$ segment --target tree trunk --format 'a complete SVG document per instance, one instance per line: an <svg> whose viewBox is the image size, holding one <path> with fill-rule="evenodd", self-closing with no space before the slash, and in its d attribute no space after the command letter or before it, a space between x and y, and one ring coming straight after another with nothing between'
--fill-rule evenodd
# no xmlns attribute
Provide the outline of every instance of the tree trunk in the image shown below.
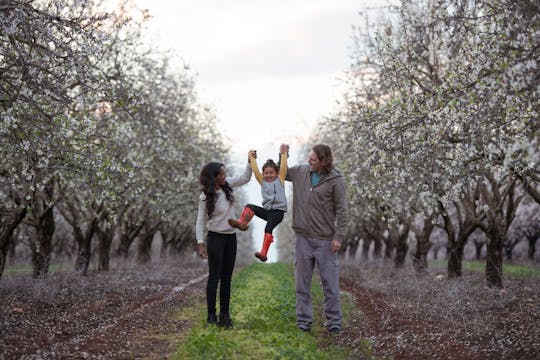
<svg viewBox="0 0 540 360"><path fill-rule="evenodd" d="M97 234L98 238L98 271L109 271L110 265L109 267L110 261L110 250L113 238L114 238L114 233L113 229L109 229L104 231L98 230Z"/></svg>
<svg viewBox="0 0 540 360"><path fill-rule="evenodd" d="M91 258L92 242L93 237L96 232L97 228L98 219L94 217L88 225L88 227L84 235L78 226L74 226L74 234L77 241L78 249L77 254L77 258L75 264L75 270L82 275L87 275Z"/></svg>
<svg viewBox="0 0 540 360"><path fill-rule="evenodd" d="M430 241L430 236L434 228L434 224L432 222L435 216L433 215L424 219L422 231L416 234L417 242L416 250L413 261L413 264L417 272L425 272L428 267L427 255L432 245Z"/></svg>
<svg viewBox="0 0 540 360"><path fill-rule="evenodd" d="M508 230L515 216L515 213L524 195L516 196L515 191L516 183L516 179L505 179L497 181L491 173L486 173L484 177L489 181L490 189L484 182L481 187L482 195L485 202L488 206L488 210L486 211L487 223L482 229L486 235L487 239L486 244L486 278L488 286L492 287L503 288L502 277L503 249L507 238Z"/></svg>
<svg viewBox="0 0 540 360"><path fill-rule="evenodd" d="M16 239L15 233L13 233L10 240L8 248L7 258L13 260L16 258Z"/></svg>
<svg viewBox="0 0 540 360"><path fill-rule="evenodd" d="M120 234L119 244L115 255L123 258L127 258L128 254L129 248L134 240L134 238L130 238L127 233L124 233Z"/></svg>
<svg viewBox="0 0 540 360"><path fill-rule="evenodd" d="M486 247L486 262L485 273L488 286L492 287L503 288L502 277L503 250L503 246L506 236L506 232L503 224L492 223L486 234L487 238Z"/></svg>
<svg viewBox="0 0 540 360"><path fill-rule="evenodd" d="M462 241L456 241L450 249L449 247L448 266L447 264L448 270L448 279L460 278L463 274L463 267L462 263L464 248Z"/></svg>
<svg viewBox="0 0 540 360"><path fill-rule="evenodd" d="M140 264L144 264L150 262L151 258L151 247L154 234L153 232L147 232L149 233L145 233L140 237L138 246L137 259L137 263Z"/></svg>
<svg viewBox="0 0 540 360"><path fill-rule="evenodd" d="M537 241L540 238L536 236L532 236L534 237L528 237L528 259L532 261L534 260L535 254L535 249Z"/></svg>
<svg viewBox="0 0 540 360"><path fill-rule="evenodd" d="M505 244L503 244L504 253L506 257L506 259L511 261L513 258L513 250L515 246L515 243L507 241Z"/></svg>
<svg viewBox="0 0 540 360"><path fill-rule="evenodd" d="M32 254L33 276L35 278L45 278L48 274L50 262L51 242L55 230L54 213L52 207L47 207L44 212L44 214L40 217L36 226L36 236L32 248Z"/></svg>
<svg viewBox="0 0 540 360"><path fill-rule="evenodd" d="M479 241L475 241L474 243L475 249L475 259L479 261L482 260L482 250L484 246L484 242Z"/></svg>
<svg viewBox="0 0 540 360"><path fill-rule="evenodd" d="M408 250L408 245L407 241L409 232L409 228L406 224L401 232L399 229L399 226L394 225L389 227L389 237L394 245L395 243L395 248L394 267L398 268L402 267L405 263Z"/></svg>
<svg viewBox="0 0 540 360"><path fill-rule="evenodd" d="M118 248L116 252L116 256L126 258L128 257L129 249L143 227L143 224L132 227L126 227L120 234L120 240Z"/></svg>
<svg viewBox="0 0 540 360"><path fill-rule="evenodd" d="M87 275L91 254L91 239L85 239L81 229L76 225L73 230L73 231L77 246L77 255L74 267L75 271L83 275Z"/></svg>
<svg viewBox="0 0 540 360"><path fill-rule="evenodd" d="M349 259L351 260L355 260L355 257L358 250L359 242L360 241L356 241L349 245L348 250Z"/></svg>
<svg viewBox="0 0 540 360"><path fill-rule="evenodd" d="M171 242L172 241L168 239L168 235L164 233L162 233L162 242L160 252L160 259L164 259L167 258L168 251L170 247Z"/></svg>
<svg viewBox="0 0 540 360"><path fill-rule="evenodd" d="M462 261L463 249L459 245L455 228L453 224L452 220L450 216L441 204L441 212L444 223L444 228L447 235L448 242L447 249L448 257L447 270L449 279L460 277L462 276Z"/></svg>
<svg viewBox="0 0 540 360"><path fill-rule="evenodd" d="M26 208L18 208L8 216L2 216L0 219L0 280L1 278L5 267L6 259L8 252L13 240L13 233L17 227L23 220L26 215Z"/></svg>
<svg viewBox="0 0 540 360"><path fill-rule="evenodd" d="M388 260L389 261L393 259L393 257L395 246L392 240L391 236L386 236L388 237L384 238L385 247L384 254L384 260Z"/></svg>
<svg viewBox="0 0 540 360"><path fill-rule="evenodd" d="M371 238L368 236L364 236L362 240L362 259L367 260L369 259L369 250L372 242L373 242Z"/></svg>
<svg viewBox="0 0 540 360"><path fill-rule="evenodd" d="M382 242L380 238L375 238L374 240L373 238L374 244L373 255L373 259L379 259L381 258L382 250Z"/></svg>

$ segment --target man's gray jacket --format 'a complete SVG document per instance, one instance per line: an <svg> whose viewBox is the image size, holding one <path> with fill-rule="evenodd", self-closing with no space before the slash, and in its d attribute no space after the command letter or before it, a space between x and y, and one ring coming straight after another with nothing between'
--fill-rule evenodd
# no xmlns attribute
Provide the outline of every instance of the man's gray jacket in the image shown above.
<svg viewBox="0 0 540 360"><path fill-rule="evenodd" d="M328 174L321 174L319 183L314 187L311 186L310 167L308 164L288 167L286 179L293 182L293 229L296 234L308 237L322 239L335 240L342 242L345 237L347 227L348 215L346 192L344 181L340 173L334 169Z"/></svg>

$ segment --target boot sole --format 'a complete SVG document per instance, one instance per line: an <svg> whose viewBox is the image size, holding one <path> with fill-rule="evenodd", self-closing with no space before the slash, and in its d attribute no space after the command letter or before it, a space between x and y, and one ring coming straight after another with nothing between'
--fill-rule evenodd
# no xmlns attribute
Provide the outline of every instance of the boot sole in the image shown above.
<svg viewBox="0 0 540 360"><path fill-rule="evenodd" d="M262 262L266 262L267 261L267 257L262 255L261 253L257 252L255 253L255 257L256 257L262 261Z"/></svg>
<svg viewBox="0 0 540 360"><path fill-rule="evenodd" d="M242 231L246 231L249 227L248 225L244 225L237 221L238 220L233 219L229 219L228 221L229 225Z"/></svg>

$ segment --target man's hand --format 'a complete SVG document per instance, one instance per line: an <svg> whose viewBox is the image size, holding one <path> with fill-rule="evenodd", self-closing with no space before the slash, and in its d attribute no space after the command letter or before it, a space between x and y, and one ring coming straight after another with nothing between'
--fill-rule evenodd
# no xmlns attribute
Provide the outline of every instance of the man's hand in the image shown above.
<svg viewBox="0 0 540 360"><path fill-rule="evenodd" d="M250 150L248 153L248 162L250 158L252 158L256 159L257 157L257 151L255 150Z"/></svg>
<svg viewBox="0 0 540 360"><path fill-rule="evenodd" d="M334 253L338 252L341 248L341 242L340 242L336 240L332 240L330 245L331 247L331 251Z"/></svg>
<svg viewBox="0 0 540 360"><path fill-rule="evenodd" d="M198 246L198 252L201 259L207 259L208 257L206 246L204 243L199 243Z"/></svg>
<svg viewBox="0 0 540 360"><path fill-rule="evenodd" d="M286 153L288 154L289 149L289 145L287 144L281 144L280 149L280 154Z"/></svg>

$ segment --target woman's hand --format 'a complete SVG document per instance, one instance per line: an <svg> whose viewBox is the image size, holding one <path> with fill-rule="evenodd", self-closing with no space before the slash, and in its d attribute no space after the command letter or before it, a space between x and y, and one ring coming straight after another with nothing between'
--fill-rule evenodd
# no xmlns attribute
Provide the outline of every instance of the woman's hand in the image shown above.
<svg viewBox="0 0 540 360"><path fill-rule="evenodd" d="M198 246L198 252L201 259L207 259L208 257L206 246L204 243L199 243Z"/></svg>
<svg viewBox="0 0 540 360"><path fill-rule="evenodd" d="M287 144L281 144L280 149L280 154L282 154L287 153L288 155L289 149L289 145Z"/></svg>

